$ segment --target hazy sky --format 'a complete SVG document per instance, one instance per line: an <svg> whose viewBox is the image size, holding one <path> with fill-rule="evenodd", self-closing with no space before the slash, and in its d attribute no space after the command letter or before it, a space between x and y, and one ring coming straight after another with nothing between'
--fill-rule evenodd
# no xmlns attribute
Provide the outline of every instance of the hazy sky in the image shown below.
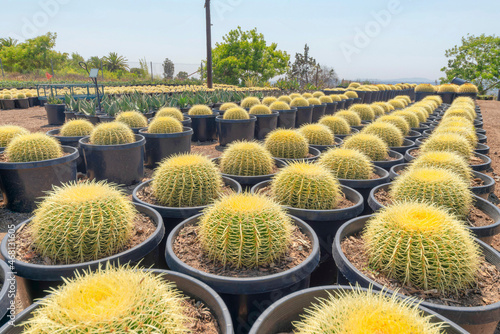
<svg viewBox="0 0 500 334"><path fill-rule="evenodd" d="M318 0L313 1L287 0L272 1L254 0L212 0L212 42L222 41L222 36L239 25L245 30L257 27L264 35L268 43L276 42L279 48L288 52L293 60L295 52L302 52L305 42L310 46L310 53L319 63L334 67L340 78L352 79L367 78L391 79L421 77L434 80L442 76L440 69L446 65L445 50L459 43L465 34L500 34L500 0L475 1L449 0L420 1L410 0L368 0L348 1ZM148 61L160 64L166 56L177 65L175 70L195 70L200 61L206 57L205 22L204 0L146 0L142 1L122 0L83 1L73 0L2 0L0 27L0 37L11 36L21 39L28 38L51 31L58 34L56 49L65 52L78 52L86 58L94 55L103 56L112 51L122 54L132 63L145 56Z"/></svg>

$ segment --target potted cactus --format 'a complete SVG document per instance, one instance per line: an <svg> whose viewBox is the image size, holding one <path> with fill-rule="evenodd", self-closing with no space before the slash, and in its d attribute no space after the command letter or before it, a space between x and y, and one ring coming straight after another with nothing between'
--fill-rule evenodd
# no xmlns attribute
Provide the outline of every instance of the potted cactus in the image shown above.
<svg viewBox="0 0 500 334"><path fill-rule="evenodd" d="M259 99L259 98L253 96L249 96L245 98L240 102L240 107L248 110L252 107L261 103Z"/></svg>
<svg viewBox="0 0 500 334"><path fill-rule="evenodd" d="M57 98L53 95L47 98L47 103L45 104L45 108L49 125L62 125L65 120L65 104L61 100Z"/></svg>
<svg viewBox="0 0 500 334"><path fill-rule="evenodd" d="M379 137L388 145L390 150L403 154L409 149L415 146L415 142L408 139L404 138L403 133L394 125L390 123L384 122L375 122L366 126L362 131L362 133L370 134L375 135Z"/></svg>
<svg viewBox="0 0 500 334"><path fill-rule="evenodd" d="M458 90L457 97L461 97L464 96L469 97L475 100L476 100L478 92L478 90L477 86L471 83L466 83L460 86L459 86Z"/></svg>
<svg viewBox="0 0 500 334"><path fill-rule="evenodd" d="M176 118L168 116L157 116L152 121L147 128L139 129L139 134L145 137L146 141L145 148L145 165L150 168L153 168L165 158L180 153L189 153L191 150L191 138L193 134L193 130L188 127L183 127L182 123Z"/></svg>
<svg viewBox="0 0 500 334"><path fill-rule="evenodd" d="M345 118L334 115L326 115L320 119L319 124L327 126L334 135L336 137L342 140L351 135L360 132L355 129L351 129L349 124Z"/></svg>
<svg viewBox="0 0 500 334"><path fill-rule="evenodd" d="M325 116L326 105L321 102L320 98L317 98L313 97L308 99L307 100L310 106L312 106L312 118L311 122L313 123L317 123L321 117Z"/></svg>
<svg viewBox="0 0 500 334"><path fill-rule="evenodd" d="M171 269L194 277L206 283L222 296L231 313L236 333L248 332L252 323L265 307L279 298L292 292L309 286L309 276L319 261L319 244L316 234L307 224L295 217L287 215L277 203L263 196L245 193L228 195L218 200L201 214L187 219L177 226L170 234L167 241L166 257L167 263ZM180 243L179 238L185 238L187 232L195 236L189 241ZM202 270L192 261L193 257L203 262ZM289 256L290 252L298 252L293 257Z"/></svg>
<svg viewBox="0 0 500 334"><path fill-rule="evenodd" d="M443 103L447 104L451 104L455 98L457 93L458 93L458 86L453 84L442 84L444 85L440 85L438 90L438 94L442 99Z"/></svg>
<svg viewBox="0 0 500 334"><path fill-rule="evenodd" d="M6 94L8 93L1 95L1 97L2 109L7 110L14 109L15 107L15 100L13 99L11 94Z"/></svg>
<svg viewBox="0 0 500 334"><path fill-rule="evenodd" d="M373 109L370 105L366 104L358 104L351 106L348 110L354 112L358 114L362 122L368 123L373 121L375 118L375 113Z"/></svg>
<svg viewBox="0 0 500 334"><path fill-rule="evenodd" d="M297 128L304 124L312 123L313 106L309 104L308 100L303 97L298 97L291 100L290 107L297 109L296 113L295 126Z"/></svg>
<svg viewBox="0 0 500 334"><path fill-rule="evenodd" d="M5 149L10 142L11 142L13 138L19 135L29 134L29 131L23 127L14 125L1 125L0 128L0 149Z"/></svg>
<svg viewBox="0 0 500 334"><path fill-rule="evenodd" d="M0 326L2 326L7 322L15 317L15 298L17 287L15 276L11 269L9 265L2 260L0 260L0 287L1 285L0 294Z"/></svg>
<svg viewBox="0 0 500 334"><path fill-rule="evenodd" d="M249 114L256 117L254 138L258 140L264 140L267 134L277 128L278 124L278 120L280 113L277 111L272 111L268 106L264 104L256 105L249 109ZM271 104L275 101L271 102Z"/></svg>
<svg viewBox="0 0 500 334"><path fill-rule="evenodd" d="M190 127L192 122L190 118L184 115L180 110L181 109L170 107L163 107L165 108L161 108L156 112L155 117L166 117L166 116L175 118L176 119L181 122L184 127ZM151 122L154 118L152 119L147 120Z"/></svg>
<svg viewBox="0 0 500 334"><path fill-rule="evenodd" d="M265 142L265 148L271 153L273 157L278 158L286 162L299 161L313 161L317 159L321 153L315 148L309 146L307 139L303 134L295 130L278 128L267 135Z"/></svg>
<svg viewBox="0 0 500 334"><path fill-rule="evenodd" d="M274 112L278 112L279 114L277 127L280 128L291 129L295 128L297 113L297 109L292 107L285 102L281 101L275 101L268 107Z"/></svg>
<svg viewBox="0 0 500 334"><path fill-rule="evenodd" d="M211 141L217 140L217 130L215 118L218 116L218 112L211 110L208 106L202 105L195 105L189 109L187 115L191 118L192 122L192 126L193 132L192 141L198 142L202 142Z"/></svg>
<svg viewBox="0 0 500 334"><path fill-rule="evenodd" d="M360 131L364 126L365 125L361 123L361 119L359 115L355 112L351 110L341 110L336 113L335 116L340 117L346 120L351 128Z"/></svg>
<svg viewBox="0 0 500 334"><path fill-rule="evenodd" d="M29 102L29 100L24 93L19 93L16 95L15 104L16 102L16 107L22 109L27 109L30 107Z"/></svg>
<svg viewBox="0 0 500 334"><path fill-rule="evenodd" d="M135 111L126 111L119 113L116 117L116 121L121 122L129 126L132 130L134 134L138 134L140 129L144 128L148 126L148 121L146 117L142 113Z"/></svg>
<svg viewBox="0 0 500 334"><path fill-rule="evenodd" d="M239 140L254 140L255 124L257 119L254 115L250 115L245 109L238 107L226 110L223 116L217 116L216 119L220 147L224 147L233 142Z"/></svg>
<svg viewBox="0 0 500 334"><path fill-rule="evenodd" d="M232 108L239 107L239 105L233 102L224 102L226 103L222 103L217 109L212 110L215 111L219 113L219 115L223 115L225 111Z"/></svg>
<svg viewBox="0 0 500 334"><path fill-rule="evenodd" d="M123 185L130 185L141 181L144 173L144 150L145 140L142 135L136 134L125 124L120 122L114 122L100 123L95 127L90 136L80 139L79 142L83 150L87 171L87 175L90 179L105 180Z"/></svg>
<svg viewBox="0 0 500 334"><path fill-rule="evenodd" d="M0 159L0 185L6 207L10 210L17 212L31 212L35 207L35 203L38 197L42 196L45 191L50 190L52 186L76 179L77 160L79 156L77 149L69 146L61 146L57 140L41 133L16 135L8 144L5 149L0 149L0 153L4 159Z"/></svg>
<svg viewBox="0 0 500 334"><path fill-rule="evenodd" d="M325 110L325 115L332 115L336 112L338 103L335 101L329 96L320 96L319 99L321 103L326 105Z"/></svg>
<svg viewBox="0 0 500 334"><path fill-rule="evenodd" d="M297 131L306 137L308 142L309 146L315 148L321 152L323 152L331 148L341 145L344 142L340 139L334 137L333 133L330 128L322 124L303 124Z"/></svg>

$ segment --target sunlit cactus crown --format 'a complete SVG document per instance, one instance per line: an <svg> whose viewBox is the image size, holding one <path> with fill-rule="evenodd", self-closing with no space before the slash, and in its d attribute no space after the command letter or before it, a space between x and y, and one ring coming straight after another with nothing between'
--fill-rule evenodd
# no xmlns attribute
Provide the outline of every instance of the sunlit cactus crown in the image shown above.
<svg viewBox="0 0 500 334"><path fill-rule="evenodd" d="M275 164L271 154L260 144L256 142L237 141L230 144L221 156L220 163L220 169L222 173L231 175L248 176L268 175L272 173Z"/></svg>
<svg viewBox="0 0 500 334"><path fill-rule="evenodd" d="M176 119L181 122L184 120L184 117L182 113L178 108L170 107L166 107L159 109L156 113L155 118L164 117L172 117Z"/></svg>
<svg viewBox="0 0 500 334"><path fill-rule="evenodd" d="M255 105L260 104L260 100L256 97L250 96L243 99L240 104L242 108L250 108Z"/></svg>
<svg viewBox="0 0 500 334"><path fill-rule="evenodd" d="M399 95L401 96L397 96L396 99L399 99L404 100L406 105L410 104L411 102L411 100L409 96L405 95Z"/></svg>
<svg viewBox="0 0 500 334"><path fill-rule="evenodd" d="M437 127L434 132L435 134L446 133L453 133L458 134L464 137L468 141L470 145L474 148L477 146L478 142L478 138L476 132L466 127L452 126L448 124L448 125Z"/></svg>
<svg viewBox="0 0 500 334"><path fill-rule="evenodd" d="M475 131L475 126L474 128L473 122L465 118L454 116L456 117L450 117L440 122L438 128L445 127L463 127L468 129L469 130Z"/></svg>
<svg viewBox="0 0 500 334"><path fill-rule="evenodd" d="M167 281L160 275L134 267L127 266L115 267L108 265L105 269L101 268L94 272L81 273L77 272L75 277L68 279L64 278L65 284L54 290L50 296L37 302L41 305L34 310L34 316L24 323L25 327L23 333L35 334L44 333L179 333L189 333L189 323L194 321L186 315L185 297L177 289L174 283Z"/></svg>
<svg viewBox="0 0 500 334"><path fill-rule="evenodd" d="M315 98L318 98L319 100L319 97L324 96L326 95L324 93L320 91L317 91L315 92L311 95Z"/></svg>
<svg viewBox="0 0 500 334"><path fill-rule="evenodd" d="M418 304L412 304L412 299L401 300L396 294L389 294L385 292L374 292L370 290L366 291L357 288L353 291L336 291L327 298L320 298L304 311L300 321L292 322L296 330L292 333L301 334L336 333L395 334L406 333L439 334L445 323L432 323L430 317L423 316L418 308Z"/></svg>
<svg viewBox="0 0 500 334"><path fill-rule="evenodd" d="M278 101L287 102L285 103L290 104L292 100L292 98L287 95L281 95L280 97L279 95Z"/></svg>
<svg viewBox="0 0 500 334"><path fill-rule="evenodd" d="M293 93L288 96L293 100L293 99L298 97L302 97L302 95L298 93Z"/></svg>
<svg viewBox="0 0 500 334"><path fill-rule="evenodd" d="M101 123L95 127L90 137L90 143L97 145L113 145L133 143L135 140L135 136L132 130L126 124L117 121L111 122Z"/></svg>
<svg viewBox="0 0 500 334"><path fill-rule="evenodd" d="M385 112L384 108L379 105L373 104L368 105L371 107L375 115L375 117L379 117L384 115L385 113Z"/></svg>
<svg viewBox="0 0 500 334"><path fill-rule="evenodd" d="M442 93L447 92L454 92L454 93L458 92L458 86L453 84L444 84L440 86L438 92Z"/></svg>
<svg viewBox="0 0 500 334"><path fill-rule="evenodd" d="M420 149L421 153L425 153L431 151L448 151L456 153L462 156L463 158L468 159L473 155L473 148L467 140L467 139L460 135L455 133L437 133L432 135L421 145Z"/></svg>
<svg viewBox="0 0 500 334"><path fill-rule="evenodd" d="M348 87L349 88L353 89L358 88L362 85L361 84L357 82L351 82Z"/></svg>
<svg viewBox="0 0 500 334"><path fill-rule="evenodd" d="M424 102L430 100L432 100L436 102L438 107L440 105L443 103L441 96L437 95L431 95L426 97L425 96Z"/></svg>
<svg viewBox="0 0 500 334"><path fill-rule="evenodd" d="M305 124L300 127L298 131L305 136L307 140L310 145L334 145L334 136L330 129L326 126L321 124Z"/></svg>
<svg viewBox="0 0 500 334"><path fill-rule="evenodd" d="M423 109L428 113L426 114L431 115L434 111L436 107L430 103L431 101L427 102L422 102L416 103L411 106L413 108L418 107Z"/></svg>
<svg viewBox="0 0 500 334"><path fill-rule="evenodd" d="M432 93L436 91L435 87L433 85L429 84L419 84L415 89L416 92L430 92Z"/></svg>
<svg viewBox="0 0 500 334"><path fill-rule="evenodd" d="M404 117L396 115L390 114L392 115L386 115L381 117L376 120L379 122L385 122L390 123L394 125L402 132L404 136L408 135L410 131L410 126L408 122Z"/></svg>
<svg viewBox="0 0 500 334"><path fill-rule="evenodd" d="M193 116L203 116L212 115L213 113L211 109L208 106L204 105L195 105L191 107L188 112L188 115ZM225 109L221 109L219 110L223 110Z"/></svg>
<svg viewBox="0 0 500 334"><path fill-rule="evenodd" d="M267 105L263 104L253 106L249 111L249 114L260 115L265 115L272 114L272 111Z"/></svg>
<svg viewBox="0 0 500 334"><path fill-rule="evenodd" d="M237 108L233 108L226 110L223 116L223 119L228 120L239 120L248 119L250 118L248 113L246 110L239 107L235 107Z"/></svg>
<svg viewBox="0 0 500 334"><path fill-rule="evenodd" d="M89 136L92 132L95 126L90 122L86 120L82 119L74 119L76 120L71 120L65 123L61 128L59 132L59 136L70 137L78 137Z"/></svg>
<svg viewBox="0 0 500 334"><path fill-rule="evenodd" d="M341 189L339 182L327 168L317 164L298 162L300 163L293 163L284 168L276 174L271 183L271 192L273 197L282 205L296 208L314 210L328 210L335 209L339 202L342 196Z"/></svg>
<svg viewBox="0 0 500 334"><path fill-rule="evenodd" d="M304 135L295 130L287 129L276 129L268 134L265 140L265 148L271 153L273 157L295 159L305 158L309 152L308 141Z"/></svg>
<svg viewBox="0 0 500 334"><path fill-rule="evenodd" d="M291 109L289 105L285 102L281 101L275 101L268 107L272 110L289 110Z"/></svg>
<svg viewBox="0 0 500 334"><path fill-rule="evenodd" d="M16 95L17 99L22 99L26 98L26 95L23 93L19 93Z"/></svg>
<svg viewBox="0 0 500 334"><path fill-rule="evenodd" d="M29 134L28 130L20 126L12 125L4 125L0 126L0 147L7 147L7 146L13 138L19 135L24 135Z"/></svg>
<svg viewBox="0 0 500 334"><path fill-rule="evenodd" d="M136 111L126 111L118 114L116 118L116 121L121 122L127 125L132 128L142 128L147 127L148 121L147 123L147 118L142 114Z"/></svg>
<svg viewBox="0 0 500 334"><path fill-rule="evenodd" d="M339 96L341 99L342 100L346 100L350 98L348 96L344 94L340 94Z"/></svg>
<svg viewBox="0 0 500 334"><path fill-rule="evenodd" d="M341 99L338 94L332 94L328 96L332 99L332 101L336 102L341 101Z"/></svg>
<svg viewBox="0 0 500 334"><path fill-rule="evenodd" d="M277 203L263 195L244 193L224 196L205 210L199 220L199 238L202 248L209 259L215 260L225 265L230 264L238 268L243 267L252 268L276 262L287 252L291 243L291 238L293 227L291 220Z"/></svg>
<svg viewBox="0 0 500 334"><path fill-rule="evenodd" d="M411 107L404 110L406 112L410 112L414 114L417 118L419 123L420 122L426 122L428 118L429 115L426 109L421 107ZM410 126L413 127L415 126Z"/></svg>
<svg viewBox="0 0 500 334"><path fill-rule="evenodd" d="M390 111L388 104L385 102L375 102L371 105L376 105L382 108L383 108L384 112L385 113L389 113Z"/></svg>
<svg viewBox="0 0 500 334"><path fill-rule="evenodd" d="M157 117L149 124L148 129L148 133L156 134L179 133L183 131L183 127L181 122L177 119L173 117L166 116L164 117Z"/></svg>
<svg viewBox="0 0 500 334"><path fill-rule="evenodd" d="M43 200L34 213L34 217L32 221L32 233L35 247L42 256L65 263L78 263L95 260L116 254L122 250L128 243L132 234L136 212L135 208L123 192L113 185L102 182L86 181L79 183L69 183L59 187L55 187Z"/></svg>
<svg viewBox="0 0 500 334"><path fill-rule="evenodd" d="M8 162L18 163L21 162L32 162L53 159L61 157L63 153L60 143L54 138L42 133L30 133L26 134L21 134L14 137L12 139L7 146L4 152Z"/></svg>
<svg viewBox="0 0 500 334"><path fill-rule="evenodd" d="M367 104L353 104L349 109L349 111L353 111L357 113L363 121L371 121L375 119L375 114L372 108Z"/></svg>
<svg viewBox="0 0 500 334"><path fill-rule="evenodd" d="M225 102L227 103L223 103L219 108L219 110L224 111L225 111L232 108L239 107L236 103L230 102Z"/></svg>
<svg viewBox="0 0 500 334"><path fill-rule="evenodd" d="M347 96L350 98L358 98L358 94L354 91L346 91L345 94Z"/></svg>
<svg viewBox="0 0 500 334"><path fill-rule="evenodd" d="M9 100L12 99L12 95L10 94L3 94L2 100L3 99Z"/></svg>
<svg viewBox="0 0 500 334"><path fill-rule="evenodd" d="M333 103L333 101L331 97L327 96L321 96L318 98L319 100L322 104L327 103Z"/></svg>
<svg viewBox="0 0 500 334"><path fill-rule="evenodd" d="M461 102L463 103L455 103L446 111L449 112L456 110L462 110L467 112L468 113L469 113L473 121L477 116L477 115L474 107L469 105L470 104L465 103ZM454 117L452 116L447 116L450 117Z"/></svg>
<svg viewBox="0 0 500 334"><path fill-rule="evenodd" d="M362 131L362 133L370 134L375 135L379 137L390 147L398 147L402 146L404 138L403 133L394 125L390 123L384 122L375 122L366 126Z"/></svg>
<svg viewBox="0 0 500 334"><path fill-rule="evenodd" d="M349 124L345 118L332 115L325 115L320 119L319 124L321 124L327 126L334 135L338 134L342 135L346 135L351 133L351 129Z"/></svg>
<svg viewBox="0 0 500 334"><path fill-rule="evenodd" d="M363 133L359 133L352 136L345 140L342 148L358 150L367 156L373 161L382 161L387 159L389 147L381 138L375 135Z"/></svg>
<svg viewBox="0 0 500 334"><path fill-rule="evenodd" d="M420 125L420 120L416 113L407 109L403 109L405 110L400 110L395 112L390 115L395 116L400 116L404 118L407 122L410 128L418 128Z"/></svg>
<svg viewBox="0 0 500 334"><path fill-rule="evenodd" d="M179 154L163 160L154 173L151 188L156 199L162 206L171 207L192 207L208 205L214 201L220 194L223 184L222 178L215 164L204 156L196 154Z"/></svg>
<svg viewBox="0 0 500 334"><path fill-rule="evenodd" d="M350 126L360 126L361 124L361 119L357 112L346 110L341 110L334 114L335 116L343 118L348 122Z"/></svg>
<svg viewBox="0 0 500 334"><path fill-rule="evenodd" d="M459 103L465 103L469 105L474 108L475 107L475 103L473 99L469 97L465 96L459 96L461 97L457 97L454 101L454 104Z"/></svg>
<svg viewBox="0 0 500 334"><path fill-rule="evenodd" d="M435 167L447 169L455 173L461 177L465 182L470 182L472 175L472 170L469 164L459 155L455 153L443 151L430 151L430 152L422 154L411 163L410 168L415 169L426 167Z"/></svg>
<svg viewBox="0 0 500 334"><path fill-rule="evenodd" d="M318 161L318 163L332 172L334 176L340 179L355 179L359 180L364 179L369 179L374 170L374 166L366 155L357 150L340 148L334 148L336 149L331 149L324 153L322 155Z"/></svg>
<svg viewBox="0 0 500 334"><path fill-rule="evenodd" d="M392 185L390 193L394 201L426 201L449 210L453 214L461 218L465 218L468 214L472 204L472 194L469 188L469 183L465 181L461 176L447 169L435 167L424 167L420 168L412 168L395 179Z"/></svg>
<svg viewBox="0 0 500 334"><path fill-rule="evenodd" d="M463 109L450 109L452 110L447 110L443 116L443 120L450 117L462 117L474 122L474 117L467 111Z"/></svg>
<svg viewBox="0 0 500 334"><path fill-rule="evenodd" d="M407 106L406 105L402 100L398 99L393 99L388 101L388 104L392 105L395 109L403 109Z"/></svg>
<svg viewBox="0 0 500 334"><path fill-rule="evenodd" d="M314 98L315 97L311 98L308 98L307 100L310 106L311 105L321 105L321 103L319 99L318 98Z"/></svg>
<svg viewBox="0 0 500 334"><path fill-rule="evenodd" d="M306 99L314 97L311 93L304 93L303 92L302 97Z"/></svg>
<svg viewBox="0 0 500 334"><path fill-rule="evenodd" d="M302 97L297 97L292 100L290 104L291 107L305 107L309 106L309 101L306 99Z"/></svg>
<svg viewBox="0 0 500 334"><path fill-rule="evenodd" d="M477 94L478 93L478 89L476 85L470 83L466 83L462 85L461 85L458 90L459 93L473 93Z"/></svg>
<svg viewBox="0 0 500 334"><path fill-rule="evenodd" d="M264 97L262 100L262 104L268 106L270 106L273 102L277 101L277 98L273 96L267 96L269 97Z"/></svg>

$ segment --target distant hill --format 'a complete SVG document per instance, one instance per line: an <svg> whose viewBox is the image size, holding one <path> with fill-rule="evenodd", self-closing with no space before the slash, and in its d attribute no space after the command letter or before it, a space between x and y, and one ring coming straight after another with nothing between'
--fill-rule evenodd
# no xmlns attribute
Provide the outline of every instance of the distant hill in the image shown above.
<svg viewBox="0 0 500 334"><path fill-rule="evenodd" d="M407 83L413 83L417 84L424 83L428 83L435 84L435 80L433 80L425 78L400 78L398 79L390 79L386 80L376 79L365 79L368 81L378 83L388 84Z"/></svg>

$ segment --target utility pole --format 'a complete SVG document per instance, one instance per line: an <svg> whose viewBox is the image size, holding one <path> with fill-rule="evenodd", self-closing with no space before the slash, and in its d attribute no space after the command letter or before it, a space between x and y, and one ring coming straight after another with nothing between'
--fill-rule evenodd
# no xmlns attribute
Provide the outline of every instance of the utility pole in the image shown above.
<svg viewBox="0 0 500 334"><path fill-rule="evenodd" d="M153 81L154 80L153 75L153 68L152 61L150 62L151 72L151 80Z"/></svg>
<svg viewBox="0 0 500 334"><path fill-rule="evenodd" d="M0 66L2 74L3 79L5 79L5 74L4 72L2 60L0 58Z"/></svg>
<svg viewBox="0 0 500 334"><path fill-rule="evenodd" d="M102 80L104 80L104 76L103 65L102 58L100 61L100 68L102 76Z"/></svg>
<svg viewBox="0 0 500 334"><path fill-rule="evenodd" d="M212 60L211 37L211 23L210 4L210 0L206 0L205 2L206 16L206 28L207 50L207 68L206 66L207 72L207 88L212 88L213 86L212 73Z"/></svg>

